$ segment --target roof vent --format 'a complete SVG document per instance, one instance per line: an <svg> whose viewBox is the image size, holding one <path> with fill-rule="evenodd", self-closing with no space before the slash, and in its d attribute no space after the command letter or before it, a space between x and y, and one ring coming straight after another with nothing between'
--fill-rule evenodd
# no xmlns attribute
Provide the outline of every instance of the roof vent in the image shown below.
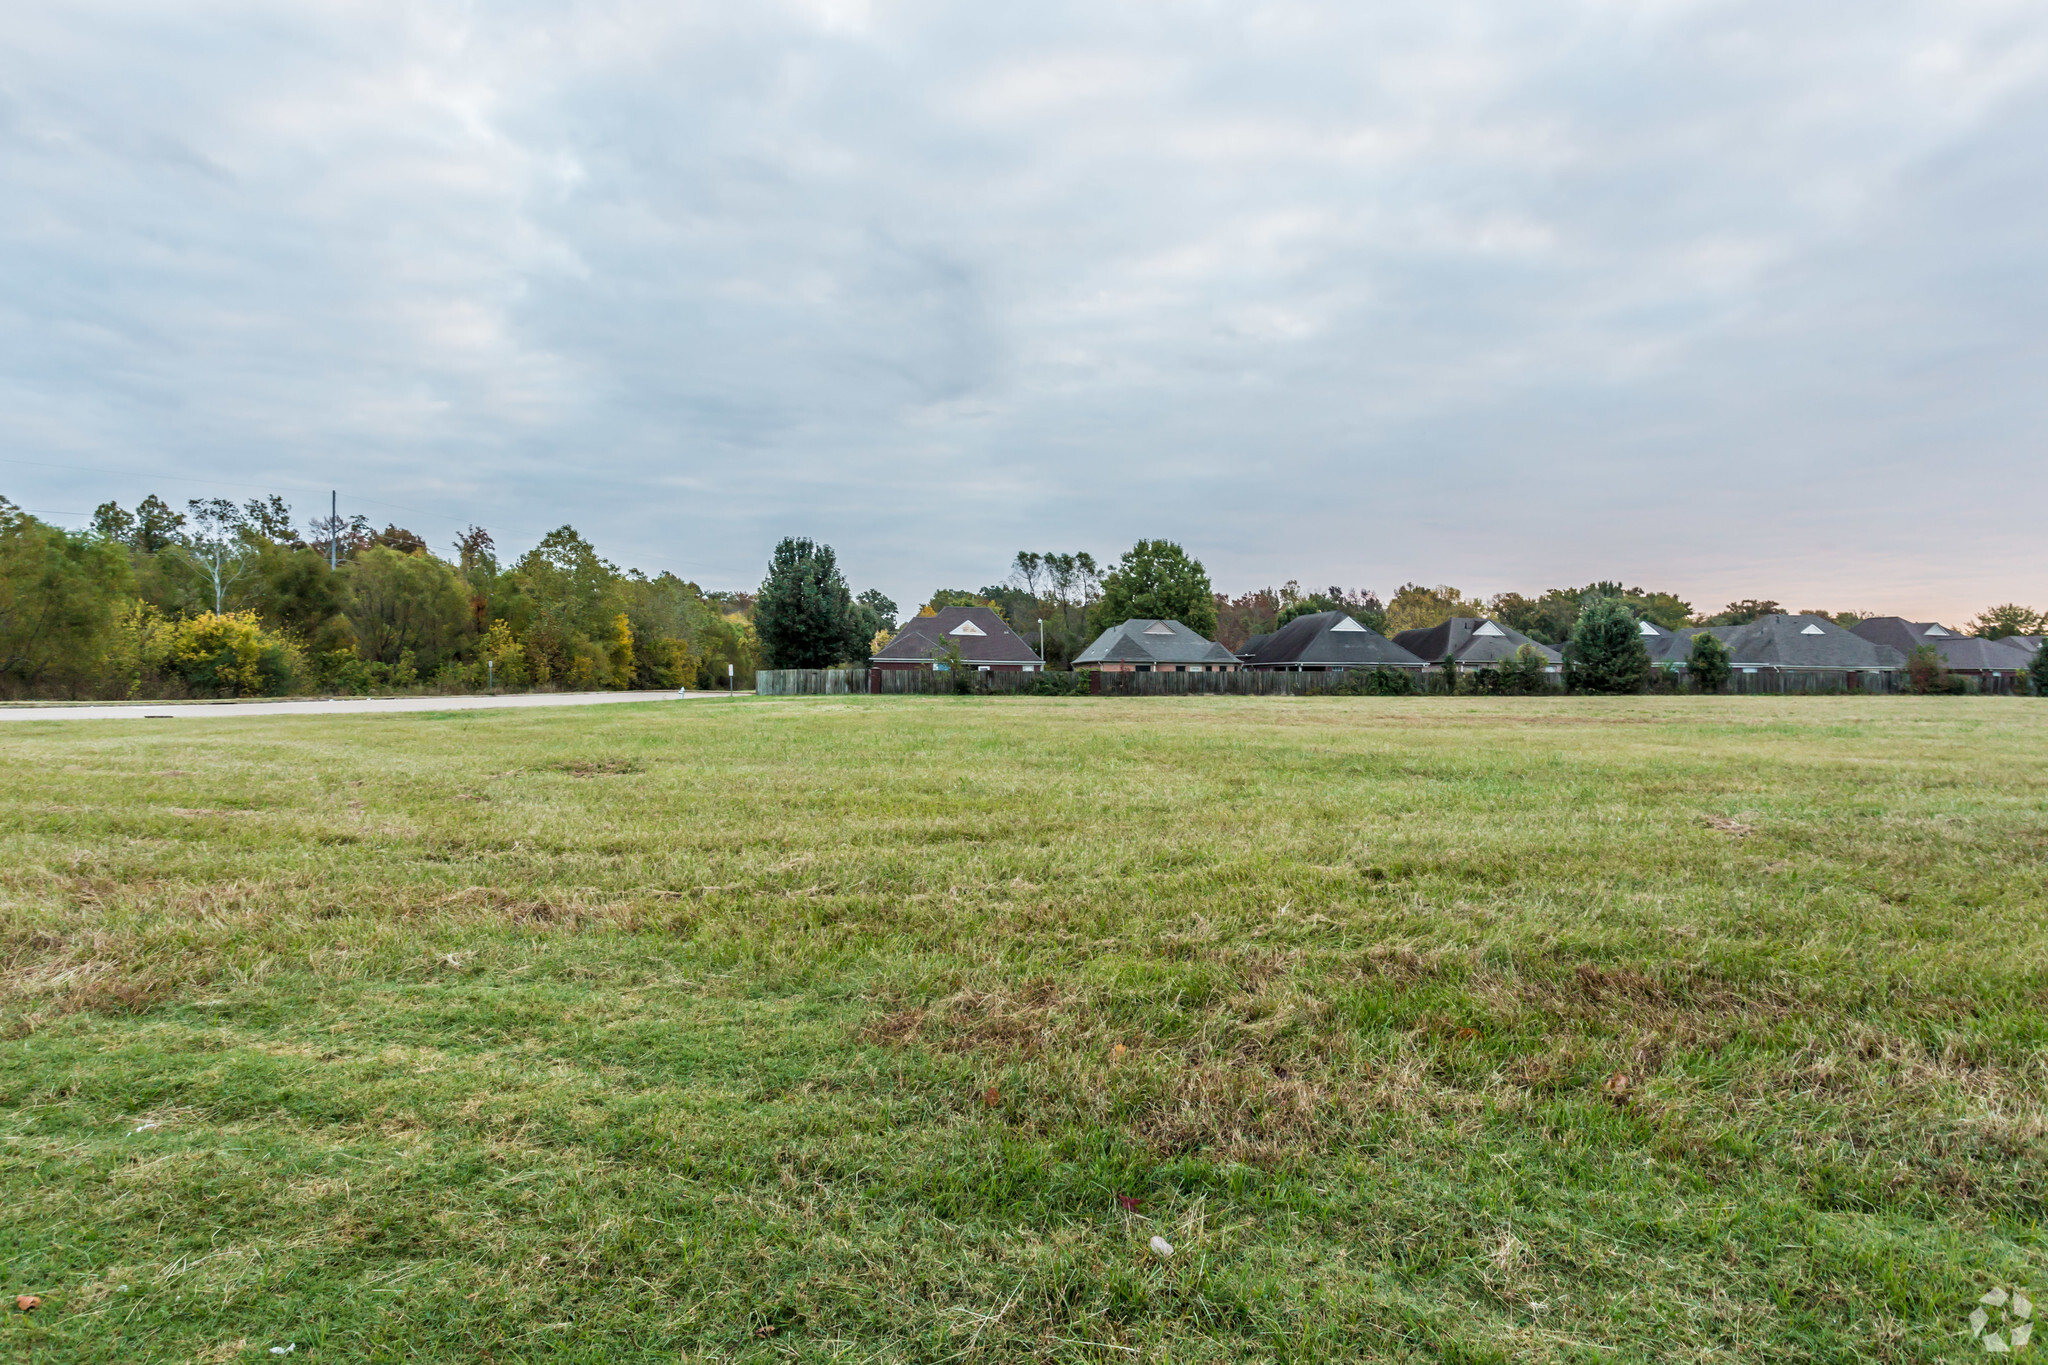
<svg viewBox="0 0 2048 1365"><path fill-rule="evenodd" d="M1144 634L1150 636L1169 636L1175 633L1171 624L1164 621L1157 621L1145 629Z"/></svg>
<svg viewBox="0 0 2048 1365"><path fill-rule="evenodd" d="M1808 635L1817 636L1826 634L1825 630L1816 623L1809 623L1800 632L1801 635Z"/></svg>
<svg viewBox="0 0 2048 1365"><path fill-rule="evenodd" d="M972 621L968 619L947 633L956 636L967 636L982 637L987 634Z"/></svg>
<svg viewBox="0 0 2048 1365"><path fill-rule="evenodd" d="M1928 627L1924 633L1926 636L1939 637L1949 637L1951 633L1938 624L1933 624Z"/></svg>
<svg viewBox="0 0 2048 1365"><path fill-rule="evenodd" d="M1348 615L1330 628L1332 632L1347 632L1366 633L1366 628Z"/></svg>
<svg viewBox="0 0 2048 1365"><path fill-rule="evenodd" d="M1499 627L1489 620L1483 620L1479 626L1472 632L1474 636L1504 637L1504 633Z"/></svg>
<svg viewBox="0 0 2048 1365"><path fill-rule="evenodd" d="M1641 635L1649 637L1657 637L1662 633L1655 625L1648 621L1639 621L1639 631Z"/></svg>

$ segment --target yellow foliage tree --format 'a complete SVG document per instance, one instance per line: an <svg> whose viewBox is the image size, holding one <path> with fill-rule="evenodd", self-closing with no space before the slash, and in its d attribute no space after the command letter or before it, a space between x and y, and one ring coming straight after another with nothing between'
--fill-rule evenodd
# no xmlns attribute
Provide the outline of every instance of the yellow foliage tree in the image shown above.
<svg viewBox="0 0 2048 1365"><path fill-rule="evenodd" d="M610 668L610 686L621 690L630 688L634 674L634 637L628 617L621 612L613 618L611 638L606 645L607 662Z"/></svg>
<svg viewBox="0 0 2048 1365"><path fill-rule="evenodd" d="M1456 588L1446 585L1427 588L1415 583L1407 583L1400 589L1386 607L1386 633L1390 635L1405 630L1430 628L1454 617L1477 617L1486 615L1484 604L1476 599L1468 599Z"/></svg>

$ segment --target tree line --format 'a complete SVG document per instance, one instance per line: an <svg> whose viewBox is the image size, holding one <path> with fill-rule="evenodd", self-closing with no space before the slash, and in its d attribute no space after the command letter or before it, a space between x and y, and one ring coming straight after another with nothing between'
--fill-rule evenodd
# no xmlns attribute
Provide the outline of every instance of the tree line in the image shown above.
<svg viewBox="0 0 2048 1365"><path fill-rule="evenodd" d="M562 526L507 564L486 530L472 526L442 556L415 533L392 524L377 532L363 516L314 518L301 527L283 497L195 499L180 510L153 494L132 509L105 502L82 532L46 524L0 497L0 693L10 696L124 697L233 696L426 688L452 692L497 688L627 689L710 685L728 675L750 686L756 650L749 595L709 592L666 573L653 578L612 564L571 526Z"/></svg>
<svg viewBox="0 0 2048 1365"><path fill-rule="evenodd" d="M897 605L876 589L852 591L829 545L791 536L777 544L758 592L709 591L665 573L653 578L612 564L570 525L558 528L507 564L487 530L472 526L442 553L395 523L378 532L362 515L314 517L300 524L283 497L191 499L182 511L152 494L132 509L108 501L81 532L43 523L0 497L0 693L9 696L142 697L262 695L390 689L653 688L751 684L753 669L864 665L897 629ZM1566 653L1596 607L1602 622L1649 620L1666 627L1743 624L1783 608L1757 598L1701 614L1678 595L1610 582L1477 599L1446 585L1404 584L1385 601L1368 589L1304 590L1297 580L1233 596L1215 590L1202 563L1174 541L1142 539L1112 562L1083 551L1018 551L1003 581L975 589L938 589L918 610L927 615L953 605L986 605L1041 649L1048 667L1062 670L1101 631L1130 618L1173 618L1235 650L1305 614L1340 609L1387 636L1459 616L1486 616ZM2043 630L2042 614L2010 603L1986 610L1968 629L1991 638ZM1816 612L1846 626L1863 618L1856 612Z"/></svg>

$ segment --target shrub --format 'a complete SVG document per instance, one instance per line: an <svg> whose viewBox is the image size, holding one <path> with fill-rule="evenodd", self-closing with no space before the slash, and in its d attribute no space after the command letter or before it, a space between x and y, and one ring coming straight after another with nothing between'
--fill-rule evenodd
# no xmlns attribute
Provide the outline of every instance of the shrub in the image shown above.
<svg viewBox="0 0 2048 1365"><path fill-rule="evenodd" d="M2044 640L2030 664L2028 671L2034 696L2048 696L2048 640Z"/></svg>
<svg viewBox="0 0 2048 1365"><path fill-rule="evenodd" d="M1532 645L1524 644L1498 666L1499 684L1503 691L1512 694L1534 694L1549 690L1548 659L1539 649Z"/></svg>
<svg viewBox="0 0 2048 1365"><path fill-rule="evenodd" d="M1565 649L1564 679L1569 688L1592 693L1627 694L1646 690L1651 664L1636 617L1626 604L1615 598L1599 598L1585 605Z"/></svg>
<svg viewBox="0 0 2048 1365"><path fill-rule="evenodd" d="M180 679L193 693L236 696L273 696L288 693L305 673L303 658L291 640L263 629L256 612L204 613L179 622L156 637L160 669Z"/></svg>
<svg viewBox="0 0 2048 1365"><path fill-rule="evenodd" d="M1441 689L1448 695L1454 695L1459 691L1460 681L1460 672L1459 663L1453 655L1447 653L1439 663Z"/></svg>
<svg viewBox="0 0 2048 1365"><path fill-rule="evenodd" d="M1040 671L1028 689L1022 689L1031 695L1052 696L1070 696L1088 695L1090 691L1090 676L1084 671Z"/></svg>
<svg viewBox="0 0 2048 1365"><path fill-rule="evenodd" d="M1416 681L1409 672L1381 665L1369 670L1345 670L1336 683L1327 688L1329 694L1351 696L1389 696L1412 695L1416 690Z"/></svg>
<svg viewBox="0 0 2048 1365"><path fill-rule="evenodd" d="M1694 636L1688 658L1687 670L1696 691L1707 693L1719 693L1727 684L1732 672L1730 655L1725 643L1715 636L1704 631Z"/></svg>
<svg viewBox="0 0 2048 1365"><path fill-rule="evenodd" d="M1907 676L1910 689L1915 695L1926 695L1948 691L1949 674L1946 664L1938 650L1934 646L1922 644L1912 651L1907 662Z"/></svg>

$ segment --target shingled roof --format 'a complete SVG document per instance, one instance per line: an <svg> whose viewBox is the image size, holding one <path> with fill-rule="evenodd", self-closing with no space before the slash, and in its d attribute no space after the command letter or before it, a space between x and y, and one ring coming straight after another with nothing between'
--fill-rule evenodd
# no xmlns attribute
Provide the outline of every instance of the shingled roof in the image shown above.
<svg viewBox="0 0 2048 1365"><path fill-rule="evenodd" d="M1073 659L1076 666L1113 663L1234 666L1238 661L1228 650L1175 620L1131 619L1107 629Z"/></svg>
<svg viewBox="0 0 2048 1365"><path fill-rule="evenodd" d="M1347 613L1335 610L1298 617L1273 633L1250 641L1236 657L1252 668L1304 667L1317 668L1375 667L1379 666L1425 668L1426 661L1355 620Z"/></svg>
<svg viewBox="0 0 2048 1365"><path fill-rule="evenodd" d="M1822 616L1797 614L1771 614L1744 625L1706 628L1728 646L1733 666L1831 670L1895 670L1904 667L1905 657L1899 650L1858 636Z"/></svg>
<svg viewBox="0 0 2048 1365"><path fill-rule="evenodd" d="M948 643L958 646L963 663L995 665L1039 664L1039 655L991 609L979 606L950 606L932 616L913 617L872 659L877 663L927 663L945 652Z"/></svg>
<svg viewBox="0 0 2048 1365"><path fill-rule="evenodd" d="M1637 625L1650 659L1656 663L1684 663L1689 659L1693 637L1698 633L1698 629L1671 630L1648 620L1640 620Z"/></svg>
<svg viewBox="0 0 2048 1365"><path fill-rule="evenodd" d="M1465 667L1497 663L1512 655L1524 644L1537 648L1552 663L1561 663L1560 653L1490 619L1455 617L1434 627L1399 632L1393 638L1394 643L1430 664L1438 663L1448 655Z"/></svg>
<svg viewBox="0 0 2048 1365"><path fill-rule="evenodd" d="M1907 655L1922 644L1934 647L1949 668L1966 672L2007 671L2026 668L2033 652L2012 644L2010 639L1990 640L1967 636L1936 623L1914 622L1898 617L1872 617L1859 622L1851 631L1855 635Z"/></svg>

